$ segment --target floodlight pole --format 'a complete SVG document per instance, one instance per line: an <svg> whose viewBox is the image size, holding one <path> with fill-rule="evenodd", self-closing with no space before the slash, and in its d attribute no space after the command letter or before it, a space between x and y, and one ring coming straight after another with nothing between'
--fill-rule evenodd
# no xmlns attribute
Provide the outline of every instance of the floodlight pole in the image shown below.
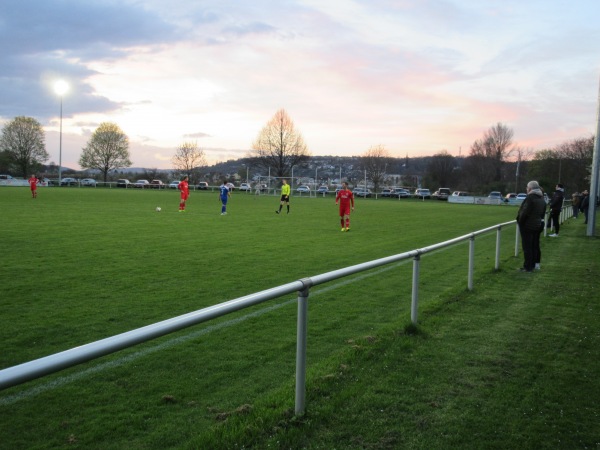
<svg viewBox="0 0 600 450"><path fill-rule="evenodd" d="M59 185L60 187L62 180L62 133L63 111L63 95L67 92L69 87L67 83L63 80L58 80L54 86L55 93L60 96L60 121L59 144L59 170L58 168Z"/></svg>
<svg viewBox="0 0 600 450"><path fill-rule="evenodd" d="M594 236L596 217L596 205L598 194L598 182L600 162L600 88L599 88L596 131L593 155L592 164L590 189L589 190L588 210L587 219L587 236Z"/></svg>
<svg viewBox="0 0 600 450"><path fill-rule="evenodd" d="M61 183L62 165L62 128L63 106L63 97L61 94L60 99L60 121L59 142L59 166L58 170L59 186L61 186L62 182Z"/></svg>

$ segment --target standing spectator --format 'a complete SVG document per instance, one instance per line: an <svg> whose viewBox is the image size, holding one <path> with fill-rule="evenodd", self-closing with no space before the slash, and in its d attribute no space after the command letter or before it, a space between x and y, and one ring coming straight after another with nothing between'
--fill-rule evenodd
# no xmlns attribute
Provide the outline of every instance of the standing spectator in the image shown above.
<svg viewBox="0 0 600 450"><path fill-rule="evenodd" d="M180 192L180 199L179 212L185 212L186 202L189 196L188 176L184 176L178 185L178 188Z"/></svg>
<svg viewBox="0 0 600 450"><path fill-rule="evenodd" d="M284 203L286 204L287 208L287 214L289 214L290 210L289 200L291 189L290 185L287 184L287 180L283 179L282 181L281 194L279 209L276 213L276 214L280 214L281 211Z"/></svg>
<svg viewBox="0 0 600 450"><path fill-rule="evenodd" d="M30 186L32 197L33 198L37 198L37 185L39 181L37 177L36 177L34 173L28 180L28 182Z"/></svg>
<svg viewBox="0 0 600 450"><path fill-rule="evenodd" d="M226 215L227 213L226 209L227 207L228 200L231 194L230 193L230 189L227 184L226 180L224 180L222 185L220 186L219 191L219 198L222 204L221 211L221 215Z"/></svg>
<svg viewBox="0 0 600 450"><path fill-rule="evenodd" d="M336 196L335 202L337 206L339 201L339 211L341 227L342 232L346 231L346 232L350 231L350 218L351 210L354 211L354 196L352 192L348 189L348 184L344 182L341 189Z"/></svg>
<svg viewBox="0 0 600 450"><path fill-rule="evenodd" d="M572 195L572 208L573 218L577 219L578 217L579 210L581 201L581 195L577 192L573 194Z"/></svg>
<svg viewBox="0 0 600 450"><path fill-rule="evenodd" d="M585 189L582 194L583 196L582 201L581 199L580 209L584 214L585 220L584 224L587 224L588 220L589 199L589 192Z"/></svg>
<svg viewBox="0 0 600 450"><path fill-rule="evenodd" d="M552 237L559 237L560 219L560 215L562 208L564 200L564 189L562 184L557 184L553 195L551 199L549 204L550 212L550 217L546 228L550 229L552 225L554 228L554 233L549 235Z"/></svg>
<svg viewBox="0 0 600 450"><path fill-rule="evenodd" d="M520 206L517 217L517 222L519 226L524 256L524 265L520 270L524 272L532 272L539 261L540 250L539 245L539 238L541 230L543 226L543 220L546 206L541 189L537 181L530 181L527 185L527 196Z"/></svg>

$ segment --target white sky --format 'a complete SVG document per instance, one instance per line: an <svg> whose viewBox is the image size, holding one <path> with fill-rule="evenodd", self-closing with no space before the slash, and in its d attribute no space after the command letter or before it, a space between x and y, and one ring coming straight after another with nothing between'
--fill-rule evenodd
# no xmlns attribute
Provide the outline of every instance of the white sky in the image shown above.
<svg viewBox="0 0 600 450"><path fill-rule="evenodd" d="M196 141L205 151L210 163L244 156L261 129L280 107L286 109L314 155L361 155L374 145L384 145L393 156L433 155L444 149L454 155L467 155L472 143L498 121L514 129L516 144L534 150L548 149L566 140L589 136L595 132L600 60L600 0L361 0L290 0L286 1L160 0L82 1L72 0L3 0L0 6L0 53L3 63L0 91L0 122L22 115L34 117L44 125L50 161L58 163L58 139L60 100L51 87L58 78L68 81L71 90L63 96L63 166L77 168L81 150L100 122L116 122L130 138L131 159L136 167L168 168L176 147L186 141Z"/></svg>

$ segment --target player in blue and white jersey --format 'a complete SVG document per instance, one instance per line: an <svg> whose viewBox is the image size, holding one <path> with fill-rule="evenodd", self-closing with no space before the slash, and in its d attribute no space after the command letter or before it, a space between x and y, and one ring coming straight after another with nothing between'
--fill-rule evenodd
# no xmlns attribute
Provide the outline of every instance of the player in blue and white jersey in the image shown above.
<svg viewBox="0 0 600 450"><path fill-rule="evenodd" d="M219 198L222 204L221 213L221 215L226 215L227 213L226 209L228 200L231 194L226 180L224 180L222 185L219 188Z"/></svg>

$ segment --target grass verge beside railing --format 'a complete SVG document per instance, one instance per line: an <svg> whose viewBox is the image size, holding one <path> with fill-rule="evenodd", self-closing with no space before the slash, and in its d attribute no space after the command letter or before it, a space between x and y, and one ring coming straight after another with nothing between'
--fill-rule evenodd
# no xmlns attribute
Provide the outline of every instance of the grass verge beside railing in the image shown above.
<svg viewBox="0 0 600 450"><path fill-rule="evenodd" d="M396 325L347 342L345 353L322 365L309 376L308 411L302 418L292 417L292 411L275 406L290 403L288 390L282 390L281 398L264 401L232 411L221 424L194 440L190 448L208 446L212 448L406 449L488 448L551 449L600 448L600 318L598 238L585 238L582 224L572 219L562 230L560 239L547 238L541 271L529 275L506 269L479 280L473 293L460 289L426 308L418 327Z"/></svg>

